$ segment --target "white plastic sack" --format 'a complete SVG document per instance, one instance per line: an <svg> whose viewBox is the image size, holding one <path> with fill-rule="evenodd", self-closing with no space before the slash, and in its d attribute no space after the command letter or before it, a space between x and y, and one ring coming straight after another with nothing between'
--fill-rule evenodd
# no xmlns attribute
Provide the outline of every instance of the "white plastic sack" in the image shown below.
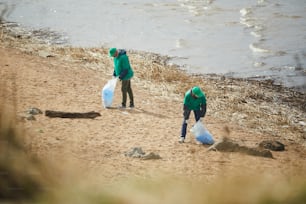
<svg viewBox="0 0 306 204"><path fill-rule="evenodd" d="M111 107L113 99L115 89L117 81L117 78L112 78L114 79L109 80L105 85L102 90L101 97L102 95L102 101L104 108L106 108Z"/></svg>
<svg viewBox="0 0 306 204"><path fill-rule="evenodd" d="M197 141L198 141L204 144L208 144L210 145L214 143L214 142L213 138L211 134L205 127L201 121L199 120L191 129L190 131L193 133Z"/></svg>

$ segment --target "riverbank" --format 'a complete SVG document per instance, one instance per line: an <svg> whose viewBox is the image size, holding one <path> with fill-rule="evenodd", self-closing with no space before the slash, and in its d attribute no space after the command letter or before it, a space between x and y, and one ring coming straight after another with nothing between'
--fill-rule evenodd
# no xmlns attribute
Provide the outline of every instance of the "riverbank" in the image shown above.
<svg viewBox="0 0 306 204"><path fill-rule="evenodd" d="M77 48L49 45L38 42L30 37L15 35L2 29L0 37L1 97L4 101L6 111L20 115L32 106L44 111L49 110L76 112L96 111L102 115L94 119L75 119L49 118L42 114L35 115L35 120L23 120L22 125L25 131L24 139L26 148L30 153L44 159L48 159L61 164L62 168L79 178L85 179L94 178L111 184L133 177L140 179L153 180L163 175L211 183L229 174L260 175L276 178L289 178L293 175L305 176L306 141L305 134L305 95L283 87L274 85L268 81L255 81L226 78L222 76L189 75L175 66L166 65L167 57L149 53L139 53L128 49L130 60L135 72L135 76L132 81L136 108L124 110L103 108L101 102L101 89L112 76L113 62L107 55L107 48ZM200 85L207 95L208 109L204 122L216 141L226 136L241 145L256 147L262 140L277 140L285 144L286 152L272 152L274 159L252 156L235 152L207 151L207 146L197 144L193 136L189 132L185 144L179 144L178 141L182 119L182 101L184 92L194 85ZM140 147L146 152L152 152L161 156L160 160L144 160L128 157L124 154L135 147ZM120 105L120 83L116 88L114 106Z"/></svg>

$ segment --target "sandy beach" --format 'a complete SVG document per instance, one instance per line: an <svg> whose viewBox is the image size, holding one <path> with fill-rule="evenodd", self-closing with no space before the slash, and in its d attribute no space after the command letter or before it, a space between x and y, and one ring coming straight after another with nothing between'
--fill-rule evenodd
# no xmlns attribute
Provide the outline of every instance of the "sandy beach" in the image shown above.
<svg viewBox="0 0 306 204"><path fill-rule="evenodd" d="M6 111L17 115L18 123L24 130L23 138L26 149L32 154L60 165L63 169L83 180L93 178L97 182L100 178L106 183L111 184L133 178L152 180L165 176L210 183L228 174L265 175L275 178L290 178L294 175L298 175L305 179L306 161L306 124L305 95L286 88L274 85L268 81L258 81L230 79L219 76L191 76L174 66L166 65L166 58L152 53L139 53L131 50L127 52L136 75L132 80L136 108L132 109L106 109L102 106L101 89L112 76L113 64L107 53L107 48L73 48L41 44L29 39L12 35L2 30L0 41L0 51L1 99ZM285 145L285 151L271 151L273 159L250 155L239 152L207 151L210 145L199 145L189 130L194 121L192 116L185 144L178 144L182 119L182 104L184 92L194 85L198 85L206 92L208 104L207 114L203 122L217 142L226 136L240 145L251 147L257 147L259 143L265 140L277 140ZM81 118L51 118L44 115L46 110L83 113L92 111L99 112L101 116L91 119ZM146 159L129 157L125 154L135 147L141 147L144 152L159 155L161 159ZM28 120L23 117L25 112L34 107L40 109L44 113L35 115L35 120ZM116 87L113 107L119 106L121 101L120 81Z"/></svg>

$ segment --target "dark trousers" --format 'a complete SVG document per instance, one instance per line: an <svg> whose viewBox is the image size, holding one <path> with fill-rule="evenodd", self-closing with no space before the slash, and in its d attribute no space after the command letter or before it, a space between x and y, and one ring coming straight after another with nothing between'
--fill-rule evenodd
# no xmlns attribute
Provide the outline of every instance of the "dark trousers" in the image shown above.
<svg viewBox="0 0 306 204"><path fill-rule="evenodd" d="M121 88L122 94L122 106L126 106L127 96L128 93L130 101L130 106L134 106L134 102L133 93L131 86L131 81L129 80L122 80L122 84Z"/></svg>
<svg viewBox="0 0 306 204"><path fill-rule="evenodd" d="M184 109L184 119L182 124L181 133L181 137L185 137L184 138L186 137L187 127L188 124L187 124L186 120L188 120L191 112L192 111L188 109ZM201 110L193 110L195 119L197 122L200 119L201 115Z"/></svg>

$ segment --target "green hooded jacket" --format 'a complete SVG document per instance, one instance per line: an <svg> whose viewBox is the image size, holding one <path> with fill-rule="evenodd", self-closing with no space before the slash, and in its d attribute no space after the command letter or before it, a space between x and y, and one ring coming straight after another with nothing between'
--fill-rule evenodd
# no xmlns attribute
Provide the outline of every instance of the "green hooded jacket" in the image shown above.
<svg viewBox="0 0 306 204"><path fill-rule="evenodd" d="M114 70L117 77L118 75L120 79L123 80L128 80L132 78L134 74L132 67L130 65L128 57L125 50L118 50L118 56L113 58L114 62Z"/></svg>
<svg viewBox="0 0 306 204"><path fill-rule="evenodd" d="M189 90L185 93L184 101L184 105L185 105L191 110L199 110L201 109L201 105L207 104L206 103L206 98L205 93L203 93L203 97L195 98L191 95L191 89Z"/></svg>

